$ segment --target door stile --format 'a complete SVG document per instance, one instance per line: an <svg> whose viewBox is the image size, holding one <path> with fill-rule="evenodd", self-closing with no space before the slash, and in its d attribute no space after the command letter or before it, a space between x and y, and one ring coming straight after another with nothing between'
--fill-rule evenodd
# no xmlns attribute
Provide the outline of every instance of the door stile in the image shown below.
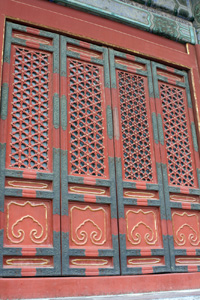
<svg viewBox="0 0 200 300"><path fill-rule="evenodd" d="M199 168L199 153L191 100L187 74L186 72L178 70L155 63L152 63L156 101L156 106L159 130L159 137L162 165L163 180L165 197L166 211L168 223L168 231L172 271L181 272L190 272L199 271L200 257L200 229L199 222L200 196L198 172Z"/></svg>
<svg viewBox="0 0 200 300"><path fill-rule="evenodd" d="M107 49L84 42L62 36L61 41L61 128L61 182L62 204L62 275L86 276L95 275L110 275L119 274L118 233L115 188L115 176L112 133L112 116L110 106L109 84L108 53Z"/></svg>
<svg viewBox="0 0 200 300"><path fill-rule="evenodd" d="M2 133L1 140L1 209L3 214L1 230L2 245L1 258L2 262L1 271L3 276L48 276L60 274L60 230L59 163L59 149L56 149L59 136L55 131L55 111L59 110L58 93L58 84L59 64L57 60L57 54L59 50L58 35L25 26L7 23L3 69L3 76L1 122Z"/></svg>
<svg viewBox="0 0 200 300"><path fill-rule="evenodd" d="M164 272L169 271L170 266L167 236L166 231L166 218L161 175L160 156L158 149L158 133L155 109L152 79L151 74L150 62L144 59L110 50L111 81L112 95L112 103L114 123L114 134L115 156L117 180L118 213L119 221L120 250L122 274L138 274Z"/></svg>

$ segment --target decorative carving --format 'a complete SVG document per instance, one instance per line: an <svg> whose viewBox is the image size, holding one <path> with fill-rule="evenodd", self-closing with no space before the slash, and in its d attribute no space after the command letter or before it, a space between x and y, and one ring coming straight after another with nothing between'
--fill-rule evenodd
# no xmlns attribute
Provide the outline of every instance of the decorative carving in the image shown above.
<svg viewBox="0 0 200 300"><path fill-rule="evenodd" d="M49 82L50 78L50 65L49 67L50 54L45 53L20 47L14 46L14 73L12 95L13 99L12 104L12 116L10 134L11 137L9 155L10 159L10 167L34 169L39 170L48 170L49 156L49 99L50 97L49 92L50 86Z"/></svg>
<svg viewBox="0 0 200 300"><path fill-rule="evenodd" d="M153 180L152 164L151 157L150 140L148 120L145 91L144 80L142 76L137 75L127 72L122 71L118 71L118 92L120 99L120 109L121 119L122 133L122 137L124 168L124 173L125 179L148 181L148 182Z"/></svg>
<svg viewBox="0 0 200 300"><path fill-rule="evenodd" d="M83 266L101 266L106 265L108 264L108 260L95 258L94 259L88 258L82 258L78 259L72 259L71 261L72 265Z"/></svg>
<svg viewBox="0 0 200 300"><path fill-rule="evenodd" d="M46 189L48 188L48 184L37 182L21 181L15 180L11 180L13 181L8 181L8 185L14 187L18 188L22 188L39 189Z"/></svg>
<svg viewBox="0 0 200 300"><path fill-rule="evenodd" d="M16 267L30 266L31 267L44 266L49 264L49 260L48 259L40 258L9 258L11 259L6 259L6 265L10 265Z"/></svg>
<svg viewBox="0 0 200 300"><path fill-rule="evenodd" d="M171 19L164 18L156 15L155 14L153 20L154 24L153 31L156 33L161 34L167 37L171 37L172 36L176 38L178 36L177 25L176 27L176 22Z"/></svg>
<svg viewBox="0 0 200 300"><path fill-rule="evenodd" d="M197 23L200 23L200 4L198 1L196 4L195 2L194 13L194 18Z"/></svg>
<svg viewBox="0 0 200 300"><path fill-rule="evenodd" d="M13 36L16 38L23 39L27 41L32 42L43 44L50 45L50 42L44 39L40 39L32 36L23 35L23 34L14 33Z"/></svg>
<svg viewBox="0 0 200 300"><path fill-rule="evenodd" d="M107 237L106 236L106 212L104 208L96 208L94 209L89 206L87 206L83 208L77 206L73 206L70 210L71 224L71 240L72 240L74 244L81 246L85 245L89 242L94 245L99 246L104 245L106 242Z"/></svg>
<svg viewBox="0 0 200 300"><path fill-rule="evenodd" d="M128 259L128 264L133 265L142 265L157 264L161 262L161 259L160 258L152 257L154 258L148 257L150 258L134 258Z"/></svg>
<svg viewBox="0 0 200 300"><path fill-rule="evenodd" d="M150 198L154 198L156 196L155 193L145 192L129 191L125 191L124 194L125 197L138 198L143 198L145 199Z"/></svg>
<svg viewBox="0 0 200 300"><path fill-rule="evenodd" d="M35 244L42 244L47 239L48 235L48 222L47 207L44 203L36 204L32 203L28 201L22 204L12 201L7 204L7 223L6 230L8 239L11 243L18 244L22 243L26 237L26 241L30 241Z"/></svg>
<svg viewBox="0 0 200 300"><path fill-rule="evenodd" d="M104 141L105 139L103 132L104 132L103 121L104 123L103 112L103 98L102 71L101 66L97 66L93 64L72 59L68 59L68 65L69 73L68 77L69 95L69 100L70 106L69 110L70 136L70 174L83 175L91 175L101 177L105 177L105 172L106 162Z"/></svg>
<svg viewBox="0 0 200 300"><path fill-rule="evenodd" d="M139 69L145 70L145 65L140 64L135 62L121 59L115 59L115 61L116 63L129 66L136 70Z"/></svg>
<svg viewBox="0 0 200 300"><path fill-rule="evenodd" d="M155 212L151 211L144 211L141 209L137 210L128 210L126 213L127 234L127 238L129 242L133 245L139 245L142 241L143 240L146 244L147 245L155 245L158 239L157 224L156 216Z"/></svg>
<svg viewBox="0 0 200 300"><path fill-rule="evenodd" d="M102 59L101 58L102 54L97 52L92 51L88 49L86 50L80 47L73 46L69 46L68 45L67 50L80 53L81 54L85 55L89 57L93 57Z"/></svg>
<svg viewBox="0 0 200 300"><path fill-rule="evenodd" d="M158 75L166 77L169 79L173 80L174 81L182 81L182 78L179 76L177 76L173 74L162 71L159 71L158 69L157 73Z"/></svg>
<svg viewBox="0 0 200 300"><path fill-rule="evenodd" d="M187 119L184 98L184 94L182 89L164 83L160 85L160 92L162 104L163 119L163 123L167 155L168 163L168 168L169 184L171 185L194 186L194 182L193 167L192 161L193 159L190 147L190 142L188 130L189 126Z"/></svg>
<svg viewBox="0 0 200 300"><path fill-rule="evenodd" d="M186 195L170 195L170 199L171 201L182 202L197 202L198 200L197 198Z"/></svg>
<svg viewBox="0 0 200 300"><path fill-rule="evenodd" d="M76 186L72 186L69 188L70 192L71 192L83 194L101 195L103 195L107 192L103 189L98 188L86 187Z"/></svg>
<svg viewBox="0 0 200 300"><path fill-rule="evenodd" d="M194 213L190 214L185 212L184 213L180 213L174 212L172 215L172 223L174 235L174 242L179 246L183 246L187 244L188 242L189 246L198 246L200 243L200 233L199 220L198 215Z"/></svg>
<svg viewBox="0 0 200 300"><path fill-rule="evenodd" d="M180 258L181 257L175 259L176 264L192 265L200 265L200 258L194 257L190 257Z"/></svg>
<svg viewBox="0 0 200 300"><path fill-rule="evenodd" d="M117 1L113 0L105 1L83 0L73 0L76 2L76 6L82 9L87 5L88 9L93 13L106 17L110 19L117 18L121 22L132 26L136 26L142 30L144 30L157 33L161 35L166 35L170 38L184 42L195 43L195 35L194 28L190 25L192 24L184 21L185 20L174 19L174 17L169 14L167 16L161 12L157 11L152 11L152 9L147 7L143 7L134 2L144 3L149 5L152 3L154 6L162 8L164 10L170 11L170 13L183 17L192 21L193 17L191 10L191 6L190 2L195 1L183 0L173 0L175 4L174 6L169 5L170 0L123 0ZM66 0L60 0L58 1L64 5L68 6L71 4ZM57 2L57 0L50 0L54 2ZM156 18L159 16L159 22ZM178 2L178 6L176 5Z"/></svg>

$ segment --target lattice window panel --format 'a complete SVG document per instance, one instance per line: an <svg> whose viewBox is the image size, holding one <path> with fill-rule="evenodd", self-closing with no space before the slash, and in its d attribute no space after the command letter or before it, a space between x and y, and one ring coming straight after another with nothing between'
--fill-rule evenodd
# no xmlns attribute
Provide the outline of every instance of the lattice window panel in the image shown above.
<svg viewBox="0 0 200 300"><path fill-rule="evenodd" d="M69 113L70 125L70 174L90 175L104 177L105 177L105 152L103 128L103 120L104 122L102 106L102 81L100 67L93 64L79 61L71 58L68 62L69 74L68 80L70 105Z"/></svg>
<svg viewBox="0 0 200 300"><path fill-rule="evenodd" d="M194 178L192 164L192 156L190 148L189 136L188 129L188 125L185 108L183 91L179 88L175 87L165 84L160 84L160 91L162 103L163 118L164 126L164 130L166 146L168 163L168 170L170 185L194 186Z"/></svg>
<svg viewBox="0 0 200 300"><path fill-rule="evenodd" d="M50 71L49 60L49 54L43 53L38 51L14 46L14 72L12 98L12 104L11 113L12 117L11 122L11 151L9 155L10 157L10 167L44 170L48 170L49 134L49 119L48 115L49 95L49 75Z"/></svg>
<svg viewBox="0 0 200 300"><path fill-rule="evenodd" d="M118 71L118 85L120 100L121 121L122 131L123 152L124 164L124 171L126 179L147 181L149 182L153 181L152 163L151 159L150 142L149 130L146 103L144 80L141 76L136 75L126 72Z"/></svg>

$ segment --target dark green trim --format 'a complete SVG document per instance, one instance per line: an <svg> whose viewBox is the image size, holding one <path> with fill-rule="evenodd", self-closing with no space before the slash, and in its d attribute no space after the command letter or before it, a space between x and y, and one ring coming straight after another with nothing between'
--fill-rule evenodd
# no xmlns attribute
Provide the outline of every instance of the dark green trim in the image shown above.
<svg viewBox="0 0 200 300"><path fill-rule="evenodd" d="M40 180L51 180L49 181L53 180L53 173L43 173L37 172L36 178Z"/></svg>
<svg viewBox="0 0 200 300"><path fill-rule="evenodd" d="M110 49L109 48L110 67L111 84L111 88L115 88L115 90L117 86L116 83L116 76L115 65L114 54L114 50Z"/></svg>
<svg viewBox="0 0 200 300"><path fill-rule="evenodd" d="M63 150L61 150L61 195L62 203L61 207L62 207L61 213L62 217L64 215L68 216L68 203L67 199L68 195L68 182L67 178L68 170L68 152Z"/></svg>
<svg viewBox="0 0 200 300"><path fill-rule="evenodd" d="M5 120L7 119L8 105L8 100L9 90L8 83L3 83L2 88L1 104L1 117L4 121Z"/></svg>
<svg viewBox="0 0 200 300"><path fill-rule="evenodd" d="M53 185L53 192L54 196L53 203L53 214L60 214L60 149L53 148L53 168L54 172Z"/></svg>
<svg viewBox="0 0 200 300"><path fill-rule="evenodd" d="M157 145L159 141L158 133L157 122L156 114L154 111L152 114L152 118L153 132L154 140Z"/></svg>
<svg viewBox="0 0 200 300"><path fill-rule="evenodd" d="M67 38L63 36L60 36L60 46L61 44L60 49L60 75L63 77L67 77L67 58L66 56L67 50L66 46L67 48L66 42Z"/></svg>
<svg viewBox="0 0 200 300"><path fill-rule="evenodd" d="M65 131L67 128L67 100L65 95L62 95L61 100L61 125L63 130Z"/></svg>
<svg viewBox="0 0 200 300"><path fill-rule="evenodd" d="M151 62L152 69L153 79L153 85L155 98L159 98L160 96L158 84L157 71L157 66L158 64L154 62Z"/></svg>
<svg viewBox="0 0 200 300"><path fill-rule="evenodd" d="M194 149L197 153L199 150L198 149L198 145L196 131L194 122L191 122L191 127L193 141Z"/></svg>
<svg viewBox="0 0 200 300"><path fill-rule="evenodd" d="M107 132L109 139L111 139L112 141L113 135L113 129L112 114L112 110L110 106L111 105L107 105L106 111L107 123Z"/></svg>
<svg viewBox="0 0 200 300"><path fill-rule="evenodd" d="M159 138L161 145L164 145L164 137L163 128L162 121L162 117L159 113L157 116L158 126Z"/></svg>
<svg viewBox="0 0 200 300"><path fill-rule="evenodd" d="M59 108L59 96L56 92L53 96L53 124L55 129L58 129L59 127L59 120L60 116L58 115L60 115Z"/></svg>
<svg viewBox="0 0 200 300"><path fill-rule="evenodd" d="M59 45L59 35L55 34L51 34L53 39L53 47L52 51L53 50L53 73L55 73L59 74L59 53L60 55L59 50L60 52ZM49 50L48 48L44 48L44 44L43 46L40 46L40 48L48 51L51 51L50 47L49 46ZM51 47L52 48L52 45Z"/></svg>
<svg viewBox="0 0 200 300"><path fill-rule="evenodd" d="M108 50L107 48L103 48L104 60L104 83L105 87L110 89L110 76L109 61Z"/></svg>
<svg viewBox="0 0 200 300"><path fill-rule="evenodd" d="M12 24L8 22L6 23L5 40L4 56L4 60L3 61L7 63L10 63L10 59L11 47L12 31Z"/></svg>

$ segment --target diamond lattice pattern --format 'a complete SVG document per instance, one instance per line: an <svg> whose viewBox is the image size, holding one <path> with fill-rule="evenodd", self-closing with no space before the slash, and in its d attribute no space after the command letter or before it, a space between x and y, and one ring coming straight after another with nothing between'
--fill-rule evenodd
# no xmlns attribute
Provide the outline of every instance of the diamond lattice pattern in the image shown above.
<svg viewBox="0 0 200 300"><path fill-rule="evenodd" d="M103 131L102 90L102 79L100 73L100 67L92 64L70 59L69 66L69 71L68 84L70 88L70 94L69 96L70 102L70 164L71 174L89 175L105 177L105 151Z"/></svg>
<svg viewBox="0 0 200 300"><path fill-rule="evenodd" d="M192 165L192 160L190 147L187 121L184 100L183 92L181 89L165 84L161 84L160 89L162 104L163 115L164 129L165 139L167 152L168 166L168 171L170 183L172 185L194 186L194 179Z"/></svg>
<svg viewBox="0 0 200 300"><path fill-rule="evenodd" d="M123 156L124 158L124 170L126 179L148 181L153 181L152 166L150 147L150 140L147 114L144 81L142 77L137 75L132 74L127 72L119 71L118 74L119 81L118 86L120 98L121 123L122 127Z"/></svg>
<svg viewBox="0 0 200 300"><path fill-rule="evenodd" d="M49 140L48 136L49 130L48 112L49 94L49 54L42 53L38 51L28 50L29 49L15 47L14 62L14 77L12 97L13 97L12 105L11 138L11 144L10 163L11 168L12 167L33 169L42 170L48 170L48 146Z"/></svg>

